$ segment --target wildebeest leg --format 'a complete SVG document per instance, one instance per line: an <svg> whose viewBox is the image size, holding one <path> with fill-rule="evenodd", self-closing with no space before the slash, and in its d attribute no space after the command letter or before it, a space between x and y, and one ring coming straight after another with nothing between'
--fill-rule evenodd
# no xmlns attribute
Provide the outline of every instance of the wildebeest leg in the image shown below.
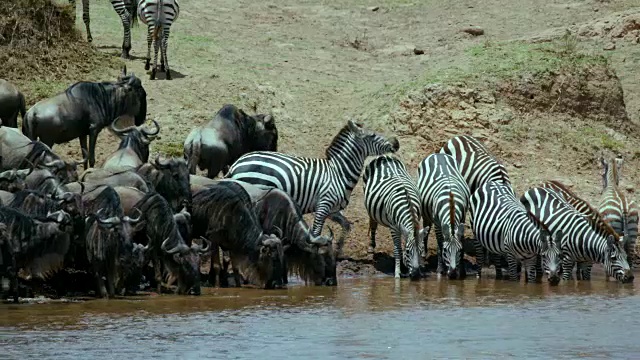
<svg viewBox="0 0 640 360"><path fill-rule="evenodd" d="M282 281L284 285L288 284L288 273L287 262L286 257L283 257L282 265L283 267Z"/></svg>
<svg viewBox="0 0 640 360"><path fill-rule="evenodd" d="M220 251L219 246L212 243L211 247L212 247L210 264L209 277L209 281L212 287L216 287L216 278L219 273L220 269Z"/></svg>
<svg viewBox="0 0 640 360"><path fill-rule="evenodd" d="M155 274L155 278L157 283L157 290L158 294L161 294L162 280L162 271L160 259L157 256L152 260Z"/></svg>
<svg viewBox="0 0 640 360"><path fill-rule="evenodd" d="M90 130L89 139L89 165L90 167L94 167L95 163L95 148L97 139L99 132L98 130L92 129ZM85 168L86 170L86 166L85 164Z"/></svg>
<svg viewBox="0 0 640 360"><path fill-rule="evenodd" d="M80 145L82 150L87 151L88 154L87 141L87 136L85 135L81 135L79 138ZM85 171L88 167L88 158L83 164Z"/></svg>
<svg viewBox="0 0 640 360"><path fill-rule="evenodd" d="M370 241L370 245L368 251L370 254L374 254L376 245L376 234L378 223L370 217L369 222Z"/></svg>
<svg viewBox="0 0 640 360"><path fill-rule="evenodd" d="M106 295L106 290L104 282L100 273L96 271L95 274L95 275L97 282L97 288L96 293L97 291L97 296L101 297L105 297Z"/></svg>
<svg viewBox="0 0 640 360"><path fill-rule="evenodd" d="M147 43L148 47L147 52L145 65L144 69L148 71L150 67L151 55L151 47L153 42L153 38L154 26L150 25L147 30L148 30L147 37Z"/></svg>

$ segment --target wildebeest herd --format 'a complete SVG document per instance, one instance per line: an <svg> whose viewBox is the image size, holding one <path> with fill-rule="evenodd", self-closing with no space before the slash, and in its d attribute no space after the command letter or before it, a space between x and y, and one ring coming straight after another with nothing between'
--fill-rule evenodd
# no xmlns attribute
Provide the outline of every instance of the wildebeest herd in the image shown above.
<svg viewBox="0 0 640 360"><path fill-rule="evenodd" d="M416 179L409 174L403 162L393 155L400 147L398 140L366 129L359 123L348 121L325 150L325 158L306 158L278 152L278 132L273 115L263 114L250 115L233 105L224 105L207 124L192 131L184 141L184 157L150 157L150 145L162 130L154 119L152 127L144 126L148 103L141 80L124 68L116 82L77 82L56 96L40 101L25 112L25 99L15 87L0 79L0 203L0 273L3 295L17 301L21 282L38 279L61 296L68 294L71 281L50 281L61 274L85 274L84 283L74 285L102 297L136 293L144 282L160 291L175 286L176 293L200 295L203 255L210 254L209 285L229 286L227 269L231 265L235 285L252 284L266 289L283 287L291 273L314 285L337 285L336 258L341 257L343 242L353 224L342 215L363 172L365 207L370 219L370 252L375 250L377 224L390 228L394 245L395 277L423 278L428 235L433 226L437 242L437 272L455 280L466 277L463 254L475 256L480 277L482 266L495 265L498 279L506 266L509 280L519 280L521 266L527 282L540 282L545 272L551 285L570 279L575 266L578 279L589 280L592 263L603 263L606 273L621 282L633 281L632 264L638 220L637 206L618 187L623 162L619 157L612 162L603 159L603 200L597 210L558 181L545 182L517 197L504 167L477 138L462 134L449 140L438 153L427 156L419 165ZM94 167L97 137L105 127L120 139L120 145L98 167ZM84 158L77 160L62 159L51 147L78 138ZM322 234L326 219L339 223L343 230L336 242L330 227L326 236ZM464 237L467 213L475 237L471 240ZM314 224L308 225L302 215L314 212ZM207 177L195 175L197 168L207 171ZM23 114L19 132L17 114ZM86 169L78 176L79 164Z"/></svg>

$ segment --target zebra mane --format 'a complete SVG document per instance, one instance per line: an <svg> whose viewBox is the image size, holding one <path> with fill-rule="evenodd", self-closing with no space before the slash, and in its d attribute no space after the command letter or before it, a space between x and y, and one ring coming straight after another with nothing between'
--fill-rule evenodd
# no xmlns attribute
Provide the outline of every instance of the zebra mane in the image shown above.
<svg viewBox="0 0 640 360"><path fill-rule="evenodd" d="M329 145L325 150L325 156L328 160L329 159L332 151L336 145L344 139L349 137L352 133L350 128L348 124L346 124L334 137ZM362 124L357 124L360 125Z"/></svg>
<svg viewBox="0 0 640 360"><path fill-rule="evenodd" d="M455 231L454 227L455 223L455 203L454 194L451 190L449 193L449 204L450 220L451 232Z"/></svg>
<svg viewBox="0 0 640 360"><path fill-rule="evenodd" d="M548 232L551 232L547 226L532 212L528 210L527 209L527 213L530 219L540 228Z"/></svg>

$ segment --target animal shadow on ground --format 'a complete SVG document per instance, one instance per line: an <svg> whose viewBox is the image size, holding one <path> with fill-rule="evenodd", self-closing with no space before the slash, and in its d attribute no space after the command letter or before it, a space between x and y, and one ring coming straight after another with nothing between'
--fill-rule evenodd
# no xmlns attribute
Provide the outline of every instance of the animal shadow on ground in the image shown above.
<svg viewBox="0 0 640 360"><path fill-rule="evenodd" d="M173 69L170 69L172 78L172 80L184 78L188 75L186 75L177 71ZM166 80L166 72L163 72L158 69L156 73L156 79L154 80ZM150 75L151 74L151 70L148 70L145 74Z"/></svg>
<svg viewBox="0 0 640 360"><path fill-rule="evenodd" d="M100 45L95 47L97 48L95 49L118 49L122 48L120 46L112 45Z"/></svg>

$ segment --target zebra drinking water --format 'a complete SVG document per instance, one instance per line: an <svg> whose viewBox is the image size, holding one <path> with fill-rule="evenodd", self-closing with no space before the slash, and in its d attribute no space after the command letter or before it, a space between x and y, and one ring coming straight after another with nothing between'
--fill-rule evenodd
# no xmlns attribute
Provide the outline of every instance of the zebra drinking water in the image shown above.
<svg viewBox="0 0 640 360"><path fill-rule="evenodd" d="M129 59L130 57L129 53L131 48L131 26L135 24L137 19L136 12L139 0L110 0L113 7L116 12L120 17L123 25L124 32L122 50L122 58ZM92 37L90 29L90 12L89 0L82 0L83 10L83 19L86 29L88 42L92 42ZM74 18L75 19L76 0L69 0L73 10Z"/></svg>
<svg viewBox="0 0 640 360"><path fill-rule="evenodd" d="M476 236L477 243L476 254L483 254L484 250L489 253L506 255L509 268L509 279L515 281L519 280L517 268L518 262L522 262L526 275L525 282L537 282L541 280L541 270L542 266L537 264L537 259L541 257L549 271L549 284L558 285L560 278L560 241L563 233L556 231L555 241L552 241L550 233L540 221L523 207L519 200L513 194L510 186L502 182L489 181L480 187L471 197L472 228ZM482 255L477 255L478 276L480 276L484 260Z"/></svg>
<svg viewBox="0 0 640 360"><path fill-rule="evenodd" d="M616 158L611 164L603 158L601 158L603 169L602 179L603 183L602 197L598 209L605 222L609 224L619 236L624 236L629 265L632 267L638 230L638 220L639 216L637 204L631 199L625 195L623 191L618 188L619 184L620 171L623 164L623 158Z"/></svg>
<svg viewBox="0 0 640 360"><path fill-rule="evenodd" d="M581 269L581 264L603 263L607 274L614 277L621 282L633 282L634 276L628 265L626 252L624 248L624 243L617 240L611 235L605 236L595 231L584 216L577 211L559 195L554 190L536 187L529 190L521 197L521 201L527 210L532 213L553 232L562 230L564 234L561 245L562 257L563 279L568 280L572 278L572 270L575 264Z"/></svg>
<svg viewBox="0 0 640 360"><path fill-rule="evenodd" d="M427 248L428 235L432 226L434 226L437 240L437 254L438 262L437 273L441 274L446 271L450 279L464 278L466 274L463 262L462 240L464 235L464 223L470 199L470 192L467 184L458 170L454 158L447 154L438 153L430 155L419 164L417 185L420 196L424 230L424 248Z"/></svg>
<svg viewBox="0 0 640 360"><path fill-rule="evenodd" d="M409 175L404 164L399 160L390 156L380 156L371 161L366 167L363 177L364 187L364 203L370 218L369 229L371 233L371 252L376 246L376 235L377 225L381 224L390 228L394 245L395 270L394 274L396 278L400 277L401 252L412 281L421 277L419 265L419 259L422 252L420 235L421 231L420 220L420 202L414 181ZM405 239L405 251L402 253L401 240Z"/></svg>
<svg viewBox="0 0 640 360"><path fill-rule="evenodd" d="M309 158L290 155L277 152L259 151L243 155L231 167L225 177L259 185L265 185L278 188L288 193L305 214L315 212L311 234L316 238L320 235L327 217L341 224L345 234L338 239L337 256L341 255L341 250L344 238L350 230L350 223L341 212L348 205L351 193L359 180L366 158L370 156L394 153L399 149L399 141L394 137L388 138L366 129L350 120L335 137L325 152L327 158Z"/></svg>
<svg viewBox="0 0 640 360"><path fill-rule="evenodd" d="M159 47L161 52L161 71L166 71L166 80L172 79L167 56L167 48L171 25L178 19L179 13L179 5L178 0L139 0L138 9L138 15L141 21L148 26L147 40L148 48L145 66L145 70L149 70L150 66L150 56L152 42L154 45L154 62L150 77L154 81L157 71L157 60Z"/></svg>

